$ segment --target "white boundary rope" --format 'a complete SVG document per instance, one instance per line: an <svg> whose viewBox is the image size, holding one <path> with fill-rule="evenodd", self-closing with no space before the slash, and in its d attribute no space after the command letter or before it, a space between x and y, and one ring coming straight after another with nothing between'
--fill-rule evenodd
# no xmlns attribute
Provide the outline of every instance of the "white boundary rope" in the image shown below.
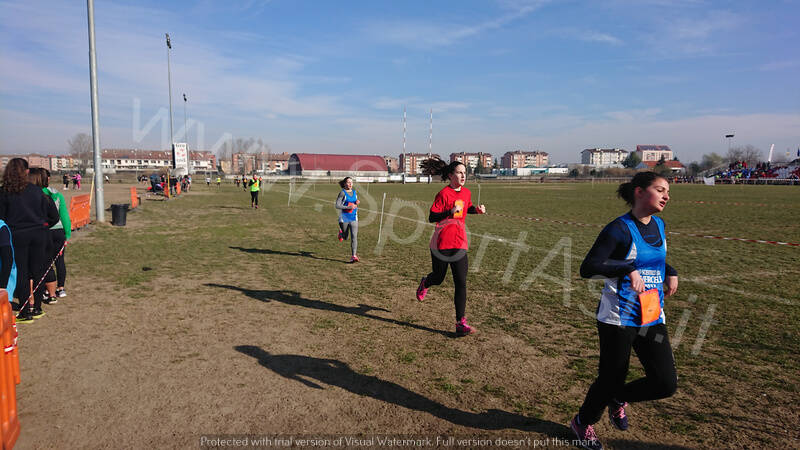
<svg viewBox="0 0 800 450"><path fill-rule="evenodd" d="M31 292L29 296L25 301L20 307L20 312L22 312L25 307L30 301L34 296L36 291L44 280L49 272L53 269L57 259L61 256L67 244L66 240L55 257L51 262L48 268L45 273L36 285Z"/></svg>

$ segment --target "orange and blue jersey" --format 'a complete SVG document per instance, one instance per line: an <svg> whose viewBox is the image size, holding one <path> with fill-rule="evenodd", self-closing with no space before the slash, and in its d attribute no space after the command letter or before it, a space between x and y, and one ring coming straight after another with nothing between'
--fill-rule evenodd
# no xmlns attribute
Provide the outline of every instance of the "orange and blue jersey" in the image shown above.
<svg viewBox="0 0 800 450"><path fill-rule="evenodd" d="M663 220L655 216L650 219L656 224L659 240L654 244L649 243L643 238L638 226L630 215L626 214L619 218L627 228L630 234L631 242L624 260L627 265L639 272L647 290L657 289L661 311L660 317L656 320L648 323L642 323L641 312L641 306L638 294L632 289L629 273L616 277L606 279L597 311L597 320L604 323L616 325L641 327L664 323L663 302L664 297L663 284L667 275L666 262L667 247Z"/></svg>

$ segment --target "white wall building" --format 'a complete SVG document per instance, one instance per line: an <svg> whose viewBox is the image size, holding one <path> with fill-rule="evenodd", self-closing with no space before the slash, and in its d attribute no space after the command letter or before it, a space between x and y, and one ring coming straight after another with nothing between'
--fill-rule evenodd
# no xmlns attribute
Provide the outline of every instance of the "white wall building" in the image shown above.
<svg viewBox="0 0 800 450"><path fill-rule="evenodd" d="M636 151L642 162L653 161L660 161L662 158L667 161L673 160L673 152L668 145L637 145Z"/></svg>
<svg viewBox="0 0 800 450"><path fill-rule="evenodd" d="M623 162L628 156L629 152L623 149L615 148L594 148L592 149L586 149L581 152L581 163L598 167L621 167Z"/></svg>

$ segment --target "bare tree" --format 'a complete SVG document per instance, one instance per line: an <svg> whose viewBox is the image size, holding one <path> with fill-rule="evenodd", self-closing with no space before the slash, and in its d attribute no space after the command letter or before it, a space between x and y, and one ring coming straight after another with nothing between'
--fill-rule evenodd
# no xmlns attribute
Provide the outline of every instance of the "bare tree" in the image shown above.
<svg viewBox="0 0 800 450"><path fill-rule="evenodd" d="M93 151L93 142L92 137L85 133L78 133L68 140L69 154L73 158L75 166L82 171L87 167L91 166L92 155Z"/></svg>
<svg viewBox="0 0 800 450"><path fill-rule="evenodd" d="M227 160L231 158L232 149L232 145L230 142L226 142L218 149L217 153L218 161Z"/></svg>
<svg viewBox="0 0 800 450"><path fill-rule="evenodd" d="M763 152L759 149L751 145L742 146L730 148L726 157L726 162L731 163L738 161L745 161L749 166L753 166L763 160Z"/></svg>
<svg viewBox="0 0 800 450"><path fill-rule="evenodd" d="M713 169L720 166L725 162L725 158L724 158L715 152L711 152L713 153L703 155L702 160L700 164L700 170L706 170Z"/></svg>
<svg viewBox="0 0 800 450"><path fill-rule="evenodd" d="M751 168L763 160L763 154L762 150L755 147L751 145L747 145L744 149L744 159Z"/></svg>

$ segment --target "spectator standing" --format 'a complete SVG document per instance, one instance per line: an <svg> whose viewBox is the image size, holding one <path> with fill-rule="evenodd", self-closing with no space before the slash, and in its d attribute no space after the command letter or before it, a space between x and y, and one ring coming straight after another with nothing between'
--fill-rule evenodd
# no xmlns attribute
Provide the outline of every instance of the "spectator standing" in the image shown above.
<svg viewBox="0 0 800 450"><path fill-rule="evenodd" d="M41 302L44 291L44 284L39 284L36 293L31 293L30 281L32 280L35 288L44 275L47 265L45 252L49 237L48 230L50 225L59 221L59 214L53 202L36 186L28 182L29 169L27 161L21 158L13 158L8 163L4 171L0 191L0 217L9 227L15 243L15 257L18 273L16 294L21 308L18 317L18 323L25 323L42 316Z"/></svg>
<svg viewBox="0 0 800 450"><path fill-rule="evenodd" d="M49 187L50 173L46 168L31 168L29 180L41 188L44 194L48 196L54 203L59 214L59 221L50 227L49 234L50 239L46 261L55 261L55 270L48 271L45 280L46 291L43 301L48 304L56 303L58 298L66 297L65 287L66 269L64 254L65 247L71 236L71 222L66 202L64 196L55 189Z"/></svg>

